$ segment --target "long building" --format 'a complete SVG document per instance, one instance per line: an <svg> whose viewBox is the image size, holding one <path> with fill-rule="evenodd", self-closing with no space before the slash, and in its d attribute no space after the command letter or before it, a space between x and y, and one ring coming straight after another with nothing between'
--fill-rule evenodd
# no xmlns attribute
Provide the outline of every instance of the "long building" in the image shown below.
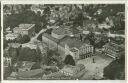
<svg viewBox="0 0 128 83"><path fill-rule="evenodd" d="M103 53L105 53L105 55L109 56L115 59L115 58L119 58L120 56L120 52L121 54L122 50L123 52L125 47L121 46L111 42L107 43L107 44L103 46Z"/></svg>
<svg viewBox="0 0 128 83"><path fill-rule="evenodd" d="M59 54L60 52L60 56L61 54L63 59L64 59L66 55L70 54L71 55L72 55L74 59L79 59L81 55L83 55L84 53L85 57L87 53L93 53L93 46L87 44L81 41L79 41L81 40L75 37L71 36L70 36L66 34L65 29L61 28L56 28L58 29L54 29L51 33L52 34L44 33L42 36L42 41L46 43L47 43L47 44L50 49L58 51Z"/></svg>

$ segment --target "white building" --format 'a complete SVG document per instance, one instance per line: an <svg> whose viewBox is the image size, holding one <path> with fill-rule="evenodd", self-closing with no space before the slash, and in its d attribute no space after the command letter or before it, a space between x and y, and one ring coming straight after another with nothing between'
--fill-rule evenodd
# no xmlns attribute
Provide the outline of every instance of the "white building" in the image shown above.
<svg viewBox="0 0 128 83"><path fill-rule="evenodd" d="M19 26L14 28L13 31L14 33L24 35L29 35L27 36L32 37L35 33L35 24L20 24Z"/></svg>
<svg viewBox="0 0 128 83"><path fill-rule="evenodd" d="M19 35L14 33L10 33L6 35L5 36L6 40L13 40L17 38L18 38Z"/></svg>

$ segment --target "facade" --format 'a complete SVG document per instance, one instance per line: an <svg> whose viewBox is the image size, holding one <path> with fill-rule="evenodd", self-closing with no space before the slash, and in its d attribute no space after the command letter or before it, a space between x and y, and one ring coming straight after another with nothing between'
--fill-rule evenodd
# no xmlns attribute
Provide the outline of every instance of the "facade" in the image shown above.
<svg viewBox="0 0 128 83"><path fill-rule="evenodd" d="M14 33L21 34L22 36L25 35L29 35L27 36L32 37L35 33L35 24L20 24L19 26L14 28L13 31Z"/></svg>
<svg viewBox="0 0 128 83"><path fill-rule="evenodd" d="M104 48L102 50L104 54L105 52L105 55L109 56L115 59L120 57L119 53L123 51L123 47L121 47L121 46L114 43L108 43L102 47Z"/></svg>
<svg viewBox="0 0 128 83"><path fill-rule="evenodd" d="M48 47L49 48L53 50L59 51L58 52L61 56L62 54L62 58L64 59L66 55L70 54L70 56L71 54L76 61L77 58L78 60L80 55L88 53L92 53L93 51L93 46L86 44L78 39L79 38L67 36L63 31L64 31L62 28L62 31L60 27L60 29L53 31L52 34L50 34L44 33L42 36L42 41L46 43L47 43ZM61 31L58 31L59 30Z"/></svg>

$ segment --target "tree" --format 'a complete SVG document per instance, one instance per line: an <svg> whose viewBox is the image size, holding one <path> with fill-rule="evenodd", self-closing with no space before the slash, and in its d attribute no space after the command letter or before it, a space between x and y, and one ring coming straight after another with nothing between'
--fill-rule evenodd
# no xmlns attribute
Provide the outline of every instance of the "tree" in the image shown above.
<svg viewBox="0 0 128 83"><path fill-rule="evenodd" d="M24 43L28 43L30 41L30 37L27 35L23 35L23 36L21 40L22 45Z"/></svg>
<svg viewBox="0 0 128 83"><path fill-rule="evenodd" d="M124 80L125 78L125 54L123 51L122 55L120 52L121 57L119 58L121 59L117 59L111 62L108 66L104 68L104 72L102 73L104 73L104 77L108 79L114 80L115 79Z"/></svg>
<svg viewBox="0 0 128 83"><path fill-rule="evenodd" d="M95 53L96 44L96 40L94 32L90 31L86 38L84 39L88 39L90 43L93 47L93 52Z"/></svg>
<svg viewBox="0 0 128 83"><path fill-rule="evenodd" d="M66 65L70 65L75 66L75 62L72 56L71 55L67 55L64 61L64 62Z"/></svg>
<svg viewBox="0 0 128 83"><path fill-rule="evenodd" d="M27 47L23 48L22 48L19 50L18 61L29 61L38 62L43 58L39 55L38 55L37 51L35 49L31 49Z"/></svg>

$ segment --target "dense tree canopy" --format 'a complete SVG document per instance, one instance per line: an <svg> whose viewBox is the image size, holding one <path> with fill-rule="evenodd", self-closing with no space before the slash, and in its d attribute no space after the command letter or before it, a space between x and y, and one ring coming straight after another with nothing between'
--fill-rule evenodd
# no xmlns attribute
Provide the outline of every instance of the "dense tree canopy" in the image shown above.
<svg viewBox="0 0 128 83"><path fill-rule="evenodd" d="M125 78L125 57L124 53L125 55L124 51L121 55L121 58L116 60L115 60L108 65L108 66L104 68L104 77L108 79L115 80L113 79L124 80Z"/></svg>
<svg viewBox="0 0 128 83"><path fill-rule="evenodd" d="M64 62L66 65L70 65L75 66L75 62L72 56L71 55L67 55L64 61Z"/></svg>

